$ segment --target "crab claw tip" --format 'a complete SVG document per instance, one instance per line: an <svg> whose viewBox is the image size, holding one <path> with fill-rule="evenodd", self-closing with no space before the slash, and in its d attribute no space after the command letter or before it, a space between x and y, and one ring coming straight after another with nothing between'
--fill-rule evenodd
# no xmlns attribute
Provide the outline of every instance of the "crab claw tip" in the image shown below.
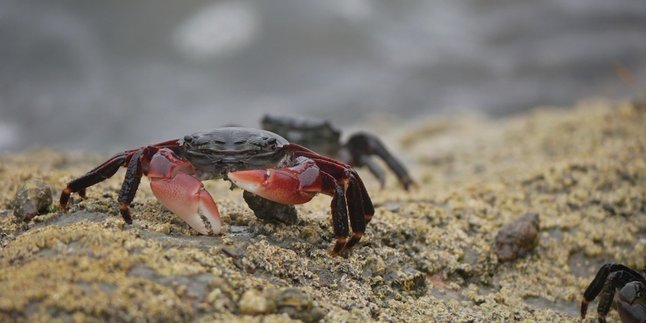
<svg viewBox="0 0 646 323"><path fill-rule="evenodd" d="M258 195L264 198L283 204L300 204L311 200L315 193L302 191L301 180L297 173L287 168L283 169L249 170L231 172L228 174L228 178L236 185L244 190Z"/></svg>
<svg viewBox="0 0 646 323"><path fill-rule="evenodd" d="M244 171L229 172L227 176L233 183L242 189L253 193L257 192L262 184L268 176L269 170L246 170Z"/></svg>

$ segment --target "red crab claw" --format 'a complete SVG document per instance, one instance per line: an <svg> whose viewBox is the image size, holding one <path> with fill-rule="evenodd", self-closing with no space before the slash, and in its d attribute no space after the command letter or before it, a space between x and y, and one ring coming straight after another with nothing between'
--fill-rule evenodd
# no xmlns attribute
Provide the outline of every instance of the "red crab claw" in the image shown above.
<svg viewBox="0 0 646 323"><path fill-rule="evenodd" d="M311 160L303 157L295 166L283 168L238 171L228 173L228 178L236 185L242 189L258 195L264 198L283 204L301 204L309 201L319 192L321 192L321 182L318 166Z"/></svg>
<svg viewBox="0 0 646 323"><path fill-rule="evenodd" d="M188 162L178 159L168 150L160 150L151 160L147 176L149 177L151 189L158 200L167 208L186 222L194 229L204 235L217 234L221 231L220 215L216 204L211 196L198 179L193 176L193 170Z"/></svg>

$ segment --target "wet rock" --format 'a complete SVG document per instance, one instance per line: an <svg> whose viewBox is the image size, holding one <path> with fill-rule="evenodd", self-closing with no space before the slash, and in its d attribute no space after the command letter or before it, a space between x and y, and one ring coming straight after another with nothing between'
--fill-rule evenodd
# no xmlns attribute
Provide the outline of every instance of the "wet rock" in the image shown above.
<svg viewBox="0 0 646 323"><path fill-rule="evenodd" d="M298 220L296 209L293 205L286 205L271 201L249 192L245 191L244 190L243 197L248 206L252 209L256 217L266 221L282 223L290 225L296 224Z"/></svg>
<svg viewBox="0 0 646 323"><path fill-rule="evenodd" d="M314 304L310 296L298 289L294 288L288 288L281 291L276 298L277 312L288 314L291 318L300 320L306 322L317 322L321 320L325 314L319 307Z"/></svg>
<svg viewBox="0 0 646 323"><path fill-rule="evenodd" d="M272 313L275 311L276 307L274 300L263 293L257 290L252 289L244 292L239 302L239 308L241 314L252 315L258 315Z"/></svg>
<svg viewBox="0 0 646 323"><path fill-rule="evenodd" d="M14 216L20 221L28 222L37 215L47 213L48 208L52 203L52 191L50 186L46 184L41 180L37 179L33 179L26 182L19 187L14 198L10 203L10 205L14 212Z"/></svg>
<svg viewBox="0 0 646 323"><path fill-rule="evenodd" d="M500 261L512 261L527 254L535 248L538 243L538 236L540 220L538 213L527 213L512 222L505 225L499 230L494 243L494 250Z"/></svg>
<svg viewBox="0 0 646 323"><path fill-rule="evenodd" d="M425 294L427 290L426 278L426 274L423 273L413 268L407 267L408 268L397 269L399 270L388 272L385 276L385 281L390 283L391 286L398 289L402 291L409 292L416 296L421 296Z"/></svg>

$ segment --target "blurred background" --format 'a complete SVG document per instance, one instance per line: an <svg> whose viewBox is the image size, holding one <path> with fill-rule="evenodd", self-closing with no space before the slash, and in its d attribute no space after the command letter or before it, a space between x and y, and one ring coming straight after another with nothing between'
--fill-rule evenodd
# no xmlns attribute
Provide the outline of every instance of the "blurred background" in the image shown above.
<svg viewBox="0 0 646 323"><path fill-rule="evenodd" d="M395 1L379 0L274 0L180 1L160 0L116 1L58 0L54 1L4 0L0 2L0 152L37 147L111 152L234 123L256 128L263 113L320 117L327 119L344 128L378 116L401 120L436 114L475 112L496 117L523 111L538 105L569 105L583 98L598 97L621 99L636 96L636 90L618 77L617 66L626 70L643 86L646 81L646 0L474 0L470 1L420 0Z"/></svg>

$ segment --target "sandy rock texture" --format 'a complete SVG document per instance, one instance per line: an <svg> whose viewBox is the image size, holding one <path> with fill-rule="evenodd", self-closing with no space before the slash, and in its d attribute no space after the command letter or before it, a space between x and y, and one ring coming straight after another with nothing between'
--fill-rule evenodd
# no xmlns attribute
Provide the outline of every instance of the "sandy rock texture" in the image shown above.
<svg viewBox="0 0 646 323"><path fill-rule="evenodd" d="M218 203L225 223L224 233L217 237L201 236L157 203L144 180L132 208L134 225L126 226L119 215L116 200L124 170L111 179L88 189L85 201L74 195L69 212L61 213L55 202L65 184L108 157L42 150L0 155L0 266L0 321L152 321L303 322L380 321L392 322L461 321L577 321L581 294L602 263L618 261L638 270L646 265L646 110L628 103L584 102L573 108L542 108L510 118L490 120L470 116L432 119L399 126L388 124L380 134L388 146L408 165L418 184L411 192L402 191L392 175L383 191L366 170L360 170L375 204L376 213L362 241L350 254L332 258L328 253L334 240L330 223L328 196L318 196L311 202L297 207L298 221L293 225L265 222L256 218L245 204L240 190L231 190L225 181L205 183ZM540 225L525 255L509 261L499 261L493 244L500 228L529 212L540 216ZM54 204L28 223L16 218L12 206L20 186L37 179L52 187ZM596 302L592 303L589 317L595 318ZM609 319L619 318L613 310Z"/></svg>

